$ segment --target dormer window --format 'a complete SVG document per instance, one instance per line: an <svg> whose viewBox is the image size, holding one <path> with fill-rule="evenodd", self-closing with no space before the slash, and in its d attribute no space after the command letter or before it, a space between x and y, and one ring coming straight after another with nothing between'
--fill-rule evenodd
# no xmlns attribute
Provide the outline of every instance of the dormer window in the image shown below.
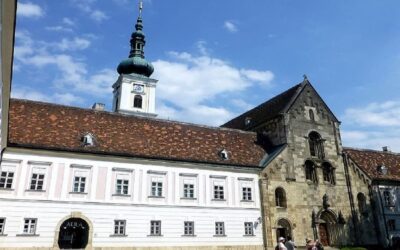
<svg viewBox="0 0 400 250"><path fill-rule="evenodd" d="M251 118L250 117L246 117L245 120L245 126L249 126L251 123Z"/></svg>
<svg viewBox="0 0 400 250"><path fill-rule="evenodd" d="M224 149L219 152L219 156L224 160L228 160L229 159L228 152L226 149Z"/></svg>
<svg viewBox="0 0 400 250"><path fill-rule="evenodd" d="M384 165L383 164L380 166L378 166L378 172L383 175L387 175L388 173L388 168Z"/></svg>
<svg viewBox="0 0 400 250"><path fill-rule="evenodd" d="M82 138L83 139L81 139L84 146L94 146L94 136L91 134L90 133L86 133Z"/></svg>

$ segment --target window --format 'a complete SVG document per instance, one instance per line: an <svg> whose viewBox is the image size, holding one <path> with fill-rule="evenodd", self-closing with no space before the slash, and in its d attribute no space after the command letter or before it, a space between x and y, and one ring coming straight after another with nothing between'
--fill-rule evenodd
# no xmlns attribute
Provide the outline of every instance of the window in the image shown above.
<svg viewBox="0 0 400 250"><path fill-rule="evenodd" d="M84 146L94 146L94 136L92 134L88 133L87 133L82 137L81 141L82 140L83 147Z"/></svg>
<svg viewBox="0 0 400 250"><path fill-rule="evenodd" d="M33 173L32 175L30 187L30 190L43 190L44 179L45 175L43 174Z"/></svg>
<svg viewBox="0 0 400 250"><path fill-rule="evenodd" d="M75 192L84 193L85 191L86 177L80 176L75 176L74 179L74 187L73 192Z"/></svg>
<svg viewBox="0 0 400 250"><path fill-rule="evenodd" d="M245 187L242 187L242 200L247 201L252 201L252 191L251 187L247 186L243 186Z"/></svg>
<svg viewBox="0 0 400 250"><path fill-rule="evenodd" d="M224 187L223 182L214 182L214 199L220 200L224 200Z"/></svg>
<svg viewBox="0 0 400 250"><path fill-rule="evenodd" d="M334 172L334 168L328 163L326 162L322 164L323 176L324 181L334 185L335 183Z"/></svg>
<svg viewBox="0 0 400 250"><path fill-rule="evenodd" d="M391 231L395 231L396 229L396 221L393 219L389 219L387 225L388 223L388 230Z"/></svg>
<svg viewBox="0 0 400 250"><path fill-rule="evenodd" d="M36 233L37 219L33 218L28 218L24 219L24 224L23 233L26 234L30 234L34 235Z"/></svg>
<svg viewBox="0 0 400 250"><path fill-rule="evenodd" d="M287 207L287 203L286 196L284 189L280 187L278 187L275 191L275 196L276 206L278 207L282 207L286 208Z"/></svg>
<svg viewBox="0 0 400 250"><path fill-rule="evenodd" d="M248 236L253 236L254 234L253 226L253 222L245 222L244 225L245 231L245 235Z"/></svg>
<svg viewBox="0 0 400 250"><path fill-rule="evenodd" d="M385 190L383 193L384 202L385 206L389 207L393 207L394 205L394 201L392 193L388 190Z"/></svg>
<svg viewBox="0 0 400 250"><path fill-rule="evenodd" d="M320 159L324 159L324 154L323 141L320 135L316 132L311 132L308 137L309 142L310 154L311 156L316 157Z"/></svg>
<svg viewBox="0 0 400 250"><path fill-rule="evenodd" d="M3 235L4 234L5 224L6 219L4 218L0 218L0 235Z"/></svg>
<svg viewBox="0 0 400 250"><path fill-rule="evenodd" d="M162 181L158 180L154 180L152 181L151 192L151 196L160 197L162 197L162 191L163 185Z"/></svg>
<svg viewBox="0 0 400 250"><path fill-rule="evenodd" d="M311 121L315 121L315 118L314 113L312 109L309 109L309 117Z"/></svg>
<svg viewBox="0 0 400 250"><path fill-rule="evenodd" d="M306 161L305 164L305 174L306 180L312 181L313 183L317 183L317 179L315 166L313 162L311 161Z"/></svg>
<svg viewBox="0 0 400 250"><path fill-rule="evenodd" d="M10 189L12 188L12 184L14 175L14 172L4 171L1 172L0 181L0 188Z"/></svg>
<svg viewBox="0 0 400 250"><path fill-rule="evenodd" d="M124 220L115 220L114 223L114 234L117 235L125 235L126 231L126 221Z"/></svg>
<svg viewBox="0 0 400 250"><path fill-rule="evenodd" d="M186 198L192 198L196 197L194 195L194 181L190 180L184 180L183 183L184 181L183 188L183 197Z"/></svg>
<svg viewBox="0 0 400 250"><path fill-rule="evenodd" d="M150 235L155 236L161 236L161 221L151 221L150 226Z"/></svg>
<svg viewBox="0 0 400 250"><path fill-rule="evenodd" d="M215 222L215 236L225 236L225 231L224 222Z"/></svg>
<svg viewBox="0 0 400 250"><path fill-rule="evenodd" d="M192 221L185 221L184 224L184 235L189 236L193 236L194 234L194 222Z"/></svg>
<svg viewBox="0 0 400 250"><path fill-rule="evenodd" d="M358 207L360 215L361 214L365 214L367 212L366 205L366 199L364 194L362 193L358 193L357 197L358 203Z"/></svg>
<svg viewBox="0 0 400 250"><path fill-rule="evenodd" d="M128 195L129 189L129 180L125 179L122 178L124 177L118 176L117 175L116 184L116 194L123 195Z"/></svg>
<svg viewBox="0 0 400 250"><path fill-rule="evenodd" d="M140 95L135 95L134 98L134 108L138 108L141 109L142 107L142 96Z"/></svg>

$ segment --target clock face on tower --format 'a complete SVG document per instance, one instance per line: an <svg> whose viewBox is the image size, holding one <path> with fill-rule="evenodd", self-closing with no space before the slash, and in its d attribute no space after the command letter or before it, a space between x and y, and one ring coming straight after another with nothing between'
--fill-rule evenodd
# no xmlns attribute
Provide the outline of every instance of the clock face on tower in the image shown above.
<svg viewBox="0 0 400 250"><path fill-rule="evenodd" d="M133 86L133 91L137 93L143 93L144 91L144 87L143 85L135 84Z"/></svg>

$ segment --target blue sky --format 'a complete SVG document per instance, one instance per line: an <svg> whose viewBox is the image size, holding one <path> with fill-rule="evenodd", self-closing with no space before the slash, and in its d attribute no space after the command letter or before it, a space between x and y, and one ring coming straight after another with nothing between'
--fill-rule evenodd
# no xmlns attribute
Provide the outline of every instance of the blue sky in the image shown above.
<svg viewBox="0 0 400 250"><path fill-rule="evenodd" d="M156 108L159 117L210 125L218 125L302 81L302 75L306 74L314 86L340 120L344 146L378 149L386 145L393 150L400 151L400 45L400 1L358 0L310 0L306 1L284 0L255 0L251 1L225 0L180 1L176 0L145 0L143 16L147 42L144 55L155 65L154 78L158 79ZM117 78L116 67L120 61L128 56L130 35L133 30L137 15L137 0L71 0L57 1L45 0L25 1L21 0L18 7L12 96L17 97L59 103L75 106L88 107L95 102L106 103L106 108L111 109L112 92L111 87Z"/></svg>

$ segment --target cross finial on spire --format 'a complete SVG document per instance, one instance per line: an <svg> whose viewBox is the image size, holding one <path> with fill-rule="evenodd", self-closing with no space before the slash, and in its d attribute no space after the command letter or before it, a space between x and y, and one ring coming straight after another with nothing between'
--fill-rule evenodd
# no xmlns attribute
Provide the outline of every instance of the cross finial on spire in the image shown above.
<svg viewBox="0 0 400 250"><path fill-rule="evenodd" d="M139 3L139 18L143 17L142 16L143 2L144 1L140 0Z"/></svg>
<svg viewBox="0 0 400 250"><path fill-rule="evenodd" d="M303 75L304 81L308 80L308 78L306 74Z"/></svg>

